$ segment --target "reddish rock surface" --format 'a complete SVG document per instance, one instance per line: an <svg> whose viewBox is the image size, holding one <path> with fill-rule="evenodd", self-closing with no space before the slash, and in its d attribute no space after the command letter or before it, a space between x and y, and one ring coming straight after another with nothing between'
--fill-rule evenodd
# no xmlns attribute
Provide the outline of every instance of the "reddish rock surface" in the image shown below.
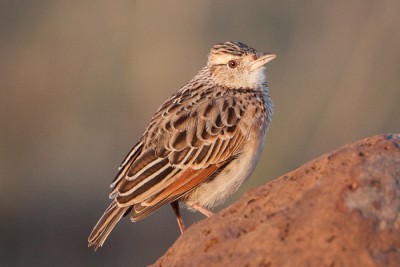
<svg viewBox="0 0 400 267"><path fill-rule="evenodd" d="M389 134L372 137L345 146L336 151L326 154L271 182L247 193L237 202L219 213L192 226L175 243L153 266L327 266L400 266L400 134Z"/></svg>

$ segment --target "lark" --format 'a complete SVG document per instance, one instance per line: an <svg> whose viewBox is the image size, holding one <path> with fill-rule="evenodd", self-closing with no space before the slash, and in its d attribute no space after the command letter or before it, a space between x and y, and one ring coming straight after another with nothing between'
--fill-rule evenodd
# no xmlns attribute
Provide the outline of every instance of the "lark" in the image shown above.
<svg viewBox="0 0 400 267"><path fill-rule="evenodd" d="M272 111L272 104L266 80L265 64L274 59L275 55L268 53L259 53L254 49L240 42L226 42L214 45L209 53L207 64L193 79L164 102L152 118L140 140L129 153L119 167L119 171L111 185L112 190L109 196L112 202L94 228L88 239L89 246L94 246L95 250L101 247L110 233L121 218L129 214L133 222L139 221L166 204L171 204L176 215L178 224L182 234L185 229L180 212L180 205L194 211L198 211L209 217L214 214L209 209L221 204L247 180L253 171L263 149L266 132L271 121Z"/></svg>

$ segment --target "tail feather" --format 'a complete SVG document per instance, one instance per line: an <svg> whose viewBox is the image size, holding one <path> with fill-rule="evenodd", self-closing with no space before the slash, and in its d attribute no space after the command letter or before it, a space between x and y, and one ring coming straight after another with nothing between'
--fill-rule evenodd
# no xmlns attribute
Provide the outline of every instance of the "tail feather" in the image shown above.
<svg viewBox="0 0 400 267"><path fill-rule="evenodd" d="M110 233L121 218L130 207L119 207L114 200L104 213L93 229L88 239L88 246L94 246L95 251L96 250L103 245L103 244Z"/></svg>

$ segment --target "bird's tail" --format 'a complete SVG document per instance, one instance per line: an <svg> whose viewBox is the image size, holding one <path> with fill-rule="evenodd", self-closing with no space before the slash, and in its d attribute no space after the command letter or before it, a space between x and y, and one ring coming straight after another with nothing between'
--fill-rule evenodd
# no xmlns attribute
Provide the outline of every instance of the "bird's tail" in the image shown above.
<svg viewBox="0 0 400 267"><path fill-rule="evenodd" d="M130 207L119 207L115 200L114 200L104 213L93 229L88 239L88 246L94 246L95 251L96 250L103 245L103 244L110 233L121 218Z"/></svg>

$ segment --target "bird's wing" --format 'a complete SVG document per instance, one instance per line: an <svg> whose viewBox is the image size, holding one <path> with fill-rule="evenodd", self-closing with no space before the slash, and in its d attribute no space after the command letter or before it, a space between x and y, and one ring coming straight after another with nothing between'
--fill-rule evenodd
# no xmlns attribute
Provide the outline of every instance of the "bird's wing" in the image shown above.
<svg viewBox="0 0 400 267"><path fill-rule="evenodd" d="M217 173L240 153L245 143L251 126L242 119L246 111L243 105L233 97L221 97L217 98L199 98L197 103L193 105L183 102L175 101L161 107L159 111L154 116L140 142L128 155L121 166L120 171L112 185L113 189L110 196L115 199L120 206L134 206L133 220L138 220L146 216L166 203L174 201L189 192L197 186Z"/></svg>

